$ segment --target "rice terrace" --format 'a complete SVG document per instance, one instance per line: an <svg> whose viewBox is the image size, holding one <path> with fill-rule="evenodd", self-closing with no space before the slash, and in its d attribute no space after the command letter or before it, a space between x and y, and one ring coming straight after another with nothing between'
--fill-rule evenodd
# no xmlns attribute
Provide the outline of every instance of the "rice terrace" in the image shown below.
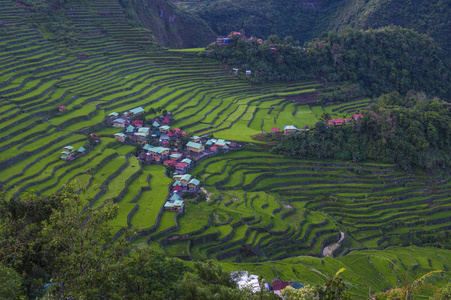
<svg viewBox="0 0 451 300"><path fill-rule="evenodd" d="M236 75L221 62L196 54L204 49L169 50L155 46L150 31L129 24L120 5L116 0L75 1L62 12L77 31L77 44L70 46L48 40L49 33L29 22L32 12L17 1L0 0L0 189L5 201L33 193L39 196L51 196L73 182L85 190L82 195L85 207L100 207L111 200L119 206L118 216L109 224L116 238L130 228L138 233L131 242L140 248L149 247L168 256L180 258L189 265L194 261L211 261L228 271L245 270L271 281L277 278L314 285L343 267L347 270L340 275L349 283L352 299L368 299L368 289L378 292L397 286L409 272L414 279L434 270L444 270L442 279L451 276L451 186L449 168L432 173L419 168L405 170L393 163L364 160L301 157L271 151L291 128L298 132L311 130L320 121L331 127L341 120L346 123L362 122L366 107L374 102L374 98L364 95L346 102L334 101L320 103L317 96L334 90L335 85L313 77L294 81L253 84L243 75ZM446 285L446 280L435 283L440 287ZM182 5L195 5L188 1L182 1Z"/></svg>

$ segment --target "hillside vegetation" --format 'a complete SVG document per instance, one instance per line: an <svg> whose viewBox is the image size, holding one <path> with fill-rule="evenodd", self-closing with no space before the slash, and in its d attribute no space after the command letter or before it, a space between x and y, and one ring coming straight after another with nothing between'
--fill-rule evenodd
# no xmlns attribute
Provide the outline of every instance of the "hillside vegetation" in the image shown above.
<svg viewBox="0 0 451 300"><path fill-rule="evenodd" d="M411 94L401 98L397 92L383 96L365 110L365 119L343 126L328 126L319 121L312 130L298 134L285 136L275 144L274 152L294 157L332 158L346 160L352 160L356 162L369 159L386 163L394 163L407 170L411 170L417 167L430 170L438 168L445 169L450 166L451 160L450 152L451 146L451 106L436 99L429 99L424 95Z"/></svg>
<svg viewBox="0 0 451 300"><path fill-rule="evenodd" d="M284 37L289 35L303 43L308 41L330 30L342 31L348 27L366 30L370 28L376 29L391 25L396 25L406 28L413 29L421 33L427 34L434 38L435 42L444 48L449 50L451 46L450 41L450 24L451 5L449 1L437 0L408 0L341 0L337 1L323 0L312 0L308 1L288 0L282 1L270 0L256 1L234 0L204 0L200 1L177 1L185 4L191 2L190 8L198 13L218 35L227 35L230 31L244 30L246 35L266 38L274 34Z"/></svg>
<svg viewBox="0 0 451 300"><path fill-rule="evenodd" d="M260 46L233 37L231 46L223 48L225 62L199 56L193 51L167 51L158 44L157 32L139 26L146 18L132 12L136 9L150 12L162 5L164 19L156 15L159 25L170 26L164 2L98 0L0 2L0 199L0 276L13 285L15 298L24 291L32 299L48 293L49 298L161 299L165 297L193 299L248 299L249 293L236 290L228 275L215 265L223 265L226 271L247 270L271 280L277 277L318 286L340 269L353 299L367 299L369 285L378 293L435 270L450 276L451 183L448 169L439 169L449 162L449 105L432 96L438 95L445 99L449 78L439 50L430 39L409 30L393 27L365 32L352 30L316 40L304 48L288 38L281 42L275 36ZM165 119L154 112L171 112L168 125L193 135L204 135L238 142L236 149L193 160L189 173L199 180L204 190L186 201L184 214L163 209L172 181L162 164L147 164L136 158L139 148L133 143L119 143L113 135L126 129L111 127L112 112L121 113L142 106L141 120ZM320 155L339 144L339 155L305 159L297 138L281 138L284 125L309 126ZM315 124L328 118L350 118L357 113L365 114L364 123L318 132ZM366 97L395 89L406 90L412 88L429 93L388 94L379 99ZM365 130L363 143L355 148L338 140L347 138L353 144L357 128ZM61 154L68 145L77 150L73 160L65 161ZM270 83L254 85L241 75L248 68L252 70L251 80ZM269 153L270 141L280 142L280 154ZM241 67L236 76L224 66L234 62ZM388 156L378 161L362 161L378 154ZM195 264L193 260L211 260L210 264ZM431 282L439 288L447 278ZM264 132L274 132L271 137L265 140ZM431 167L431 173L416 167ZM421 152L410 151L419 145ZM116 243L102 245L114 238ZM395 164L406 166L407 172Z"/></svg>
<svg viewBox="0 0 451 300"><path fill-rule="evenodd" d="M291 38L286 38L282 41L276 36L272 36L266 41L262 43L255 41L246 41L238 35L232 36L230 43L225 46L211 45L211 50L202 53L203 56L215 58L223 62L252 72L251 80L255 82L262 82L296 80L303 78L319 78L331 82L347 82L357 83L363 89L360 93L376 96L396 90L402 93L412 90L425 92L433 96L442 96L446 99L449 95L448 91L451 81L450 69L446 64L446 55L440 48L435 45L431 38L400 27L388 27L378 30L358 31L350 29L338 34L331 33L322 39L317 39L309 43L307 47L300 47ZM333 98L329 100L342 100Z"/></svg>

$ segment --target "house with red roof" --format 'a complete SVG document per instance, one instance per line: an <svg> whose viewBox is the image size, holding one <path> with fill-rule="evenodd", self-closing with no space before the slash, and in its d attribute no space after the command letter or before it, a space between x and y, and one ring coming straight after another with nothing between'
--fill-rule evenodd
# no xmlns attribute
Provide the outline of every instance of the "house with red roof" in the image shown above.
<svg viewBox="0 0 451 300"><path fill-rule="evenodd" d="M272 289L274 292L274 294L281 296L281 292L280 291L284 289L288 286L290 285L290 283L285 281L279 280L281 279L277 279L273 281L272 285Z"/></svg>
<svg viewBox="0 0 451 300"><path fill-rule="evenodd" d="M134 120L130 123L134 126L137 127L142 127L143 125L143 120Z"/></svg>
<svg viewBox="0 0 451 300"><path fill-rule="evenodd" d="M185 173L188 165L189 164L181 162L177 163L176 161L172 161L177 164L173 165L175 166L176 170L180 172Z"/></svg>
<svg viewBox="0 0 451 300"><path fill-rule="evenodd" d="M339 126L343 125L345 121L342 119L331 119L333 120L329 120L328 123L330 125Z"/></svg>
<svg viewBox="0 0 451 300"><path fill-rule="evenodd" d="M162 163L166 166L173 166L177 164L177 162L173 160L166 160Z"/></svg>
<svg viewBox="0 0 451 300"><path fill-rule="evenodd" d="M168 119L167 117L163 119L162 123L165 124L169 124L170 122L169 117Z"/></svg>
<svg viewBox="0 0 451 300"><path fill-rule="evenodd" d="M58 107L59 112L61 112L65 111L66 107L67 106L62 106L64 105Z"/></svg>

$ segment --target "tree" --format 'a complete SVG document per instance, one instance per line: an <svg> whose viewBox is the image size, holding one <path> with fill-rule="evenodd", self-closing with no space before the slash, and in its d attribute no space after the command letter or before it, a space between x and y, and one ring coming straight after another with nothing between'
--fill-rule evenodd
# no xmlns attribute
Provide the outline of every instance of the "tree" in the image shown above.
<svg viewBox="0 0 451 300"><path fill-rule="evenodd" d="M439 290L436 294L434 299L437 300L451 300L451 284L448 284L448 285Z"/></svg>
<svg viewBox="0 0 451 300"><path fill-rule="evenodd" d="M0 299L21 299L22 291L22 279L18 273L14 270L10 268L6 267L2 264L0 264Z"/></svg>
<svg viewBox="0 0 451 300"><path fill-rule="evenodd" d="M99 208L86 207L83 192L74 185L70 185L51 197L43 198L31 195L11 203L3 202L1 206L0 259L8 266L12 267L26 278L27 297L35 298L44 292L45 283L52 282L44 294L47 299L63 298L76 299L96 299L100 298L115 299L162 299L166 297L177 298L178 284L187 269L181 262L154 252L149 248L139 250L128 242L134 233L127 231L113 242L113 233L108 223L117 216L118 206L109 201Z"/></svg>
<svg viewBox="0 0 451 300"><path fill-rule="evenodd" d="M343 281L339 274L346 270L343 268L337 271L335 275L326 280L322 286L317 286L315 289L316 298L319 300L346 300L351 299L346 285Z"/></svg>
<svg viewBox="0 0 451 300"><path fill-rule="evenodd" d="M402 284L378 295L384 297L388 300L398 300L396 299L404 300L415 299L414 295L418 294L424 289L429 289L435 290L436 288L432 285L427 282L428 278L436 276L443 273L443 271L435 271L429 272L414 281L409 278L409 274L408 270L404 275L400 267L396 267L403 275L402 280ZM446 291L444 295L446 298Z"/></svg>
<svg viewBox="0 0 451 300"><path fill-rule="evenodd" d="M303 288L299 289L295 289L290 286L289 286L284 289L281 292L282 295L284 300L307 300L314 299L315 295L315 289L314 287L306 286Z"/></svg>
<svg viewBox="0 0 451 300"><path fill-rule="evenodd" d="M242 291L238 289L235 281L233 281L229 273L224 271L221 266L215 265L210 262L207 263L195 262L193 266L192 272L188 272L181 283L179 297L180 300L216 299L225 300L245 300L249 299L250 291Z"/></svg>

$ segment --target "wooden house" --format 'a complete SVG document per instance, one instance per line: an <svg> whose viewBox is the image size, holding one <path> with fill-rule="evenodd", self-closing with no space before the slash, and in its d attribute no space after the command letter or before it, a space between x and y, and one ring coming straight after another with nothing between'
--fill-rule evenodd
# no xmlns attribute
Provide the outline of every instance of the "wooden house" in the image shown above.
<svg viewBox="0 0 451 300"><path fill-rule="evenodd" d="M159 127L159 131L162 133L167 133L169 131L170 127L171 126L164 125Z"/></svg>
<svg viewBox="0 0 451 300"><path fill-rule="evenodd" d="M166 160L162 163L166 166L174 166L178 163L176 161L172 160Z"/></svg>
<svg viewBox="0 0 451 300"><path fill-rule="evenodd" d="M124 128L126 124L127 122L128 124L128 121L122 118L118 118L113 121L113 127L118 128Z"/></svg>
<svg viewBox="0 0 451 300"><path fill-rule="evenodd" d="M191 142L191 141L187 143L186 146L189 151L192 151L198 153L202 152L205 149L203 145L199 143Z"/></svg>
<svg viewBox="0 0 451 300"><path fill-rule="evenodd" d="M124 133L116 133L114 136L117 141L121 142L125 142L126 136Z"/></svg>
<svg viewBox="0 0 451 300"><path fill-rule="evenodd" d="M333 120L329 120L328 123L330 125L338 126L342 126L343 125L345 121L342 119L331 119Z"/></svg>
<svg viewBox="0 0 451 300"><path fill-rule="evenodd" d="M170 159L176 161L180 160L182 157L182 153L174 152L173 151L170 155Z"/></svg>
<svg viewBox="0 0 451 300"><path fill-rule="evenodd" d="M178 163L174 161L175 163L174 165L176 170L183 173L186 172L188 165L187 163L183 163L183 162Z"/></svg>
<svg viewBox="0 0 451 300"><path fill-rule="evenodd" d="M190 138L190 141L193 142L198 143L199 142L201 138L198 136L194 136Z"/></svg>
<svg viewBox="0 0 451 300"><path fill-rule="evenodd" d="M143 109L145 108L139 107L132 109L128 112L130 112L130 116L134 116L142 114L145 110Z"/></svg>
<svg viewBox="0 0 451 300"><path fill-rule="evenodd" d="M191 179L188 183L188 190L191 191L198 191L200 185L200 181L196 179L192 178L194 179Z"/></svg>
<svg viewBox="0 0 451 300"><path fill-rule="evenodd" d="M298 130L297 126L293 125L286 125L288 126L284 126L283 129L284 134L288 134L293 132L297 132Z"/></svg>
<svg viewBox="0 0 451 300"><path fill-rule="evenodd" d="M184 175L180 178L180 180L181 184L185 186L186 186L191 179L191 175L190 174L186 174Z"/></svg>

